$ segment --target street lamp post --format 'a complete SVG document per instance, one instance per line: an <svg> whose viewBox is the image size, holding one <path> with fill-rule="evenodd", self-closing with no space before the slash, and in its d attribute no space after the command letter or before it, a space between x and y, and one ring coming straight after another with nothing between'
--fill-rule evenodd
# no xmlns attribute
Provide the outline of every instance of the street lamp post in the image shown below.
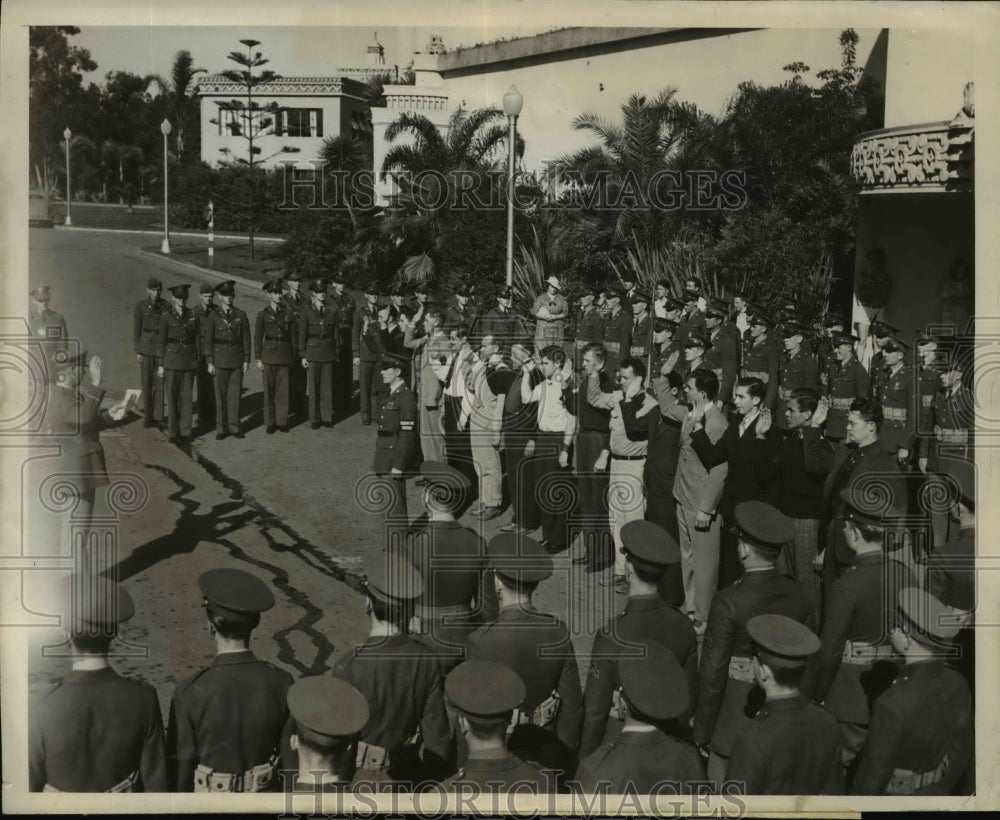
<svg viewBox="0 0 1000 820"><path fill-rule="evenodd" d="M509 288L513 281L513 238L514 216L514 166L515 152L516 122L523 106L523 97L513 84L503 98L503 107L509 123L508 181L508 210L507 231L506 284Z"/></svg>
<svg viewBox="0 0 1000 820"><path fill-rule="evenodd" d="M168 119L164 119L161 124L160 129L163 135L164 141L164 235L161 245L161 254L171 254L169 239L168 177L168 136L172 130L171 124Z"/></svg>
<svg viewBox="0 0 1000 820"><path fill-rule="evenodd" d="M70 211L70 141L72 133L69 127L65 127L63 134L66 146L66 213L64 223L67 227L72 225Z"/></svg>

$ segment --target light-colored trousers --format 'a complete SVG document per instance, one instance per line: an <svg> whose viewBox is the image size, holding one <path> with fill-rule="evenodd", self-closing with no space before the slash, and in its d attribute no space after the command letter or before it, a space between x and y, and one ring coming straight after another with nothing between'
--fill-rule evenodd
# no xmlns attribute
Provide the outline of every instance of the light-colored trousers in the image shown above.
<svg viewBox="0 0 1000 820"><path fill-rule="evenodd" d="M614 572L618 575L625 575L625 558L620 551L622 544L620 533L622 527L630 521L643 519L646 511L646 500L643 479L645 459L622 460L611 457L608 493L608 504L610 516L610 526L615 547L614 564Z"/></svg>
<svg viewBox="0 0 1000 820"><path fill-rule="evenodd" d="M433 408L429 408L421 403L419 407L419 433L423 460L442 462L446 461L445 439L442 422L443 416L442 406L437 406Z"/></svg>
<svg viewBox="0 0 1000 820"><path fill-rule="evenodd" d="M719 567L721 524L721 516L717 514L712 517L708 531L698 531L695 526L697 511L677 504L677 514L682 577L685 597L684 608L685 612L694 612L696 620L707 623L711 601L716 591Z"/></svg>
<svg viewBox="0 0 1000 820"><path fill-rule="evenodd" d="M479 482L479 491L482 504L488 507L500 507L502 503L502 471L499 447L492 442L499 439L499 435L494 431L487 431L472 429L470 433L471 449L473 462Z"/></svg>

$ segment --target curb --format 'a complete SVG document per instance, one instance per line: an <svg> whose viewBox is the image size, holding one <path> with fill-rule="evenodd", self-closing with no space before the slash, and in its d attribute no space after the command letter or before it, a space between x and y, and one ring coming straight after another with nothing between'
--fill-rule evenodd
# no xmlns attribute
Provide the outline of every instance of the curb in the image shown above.
<svg viewBox="0 0 1000 820"><path fill-rule="evenodd" d="M264 283L251 280L232 274L203 267L194 263L180 260L155 252L145 250L140 248L137 253L147 257L175 264L214 278L220 281L233 280L245 287L262 290Z"/></svg>
<svg viewBox="0 0 1000 820"><path fill-rule="evenodd" d="M75 226L67 226L54 223L53 228L63 231L72 231L129 234L149 234L159 236L163 235L163 230L122 229ZM207 232L199 233L184 231L171 231L170 236L198 238L207 239ZM281 237L255 235L255 241L275 243L285 242L285 238ZM214 239L247 239L245 233L240 235L213 233Z"/></svg>

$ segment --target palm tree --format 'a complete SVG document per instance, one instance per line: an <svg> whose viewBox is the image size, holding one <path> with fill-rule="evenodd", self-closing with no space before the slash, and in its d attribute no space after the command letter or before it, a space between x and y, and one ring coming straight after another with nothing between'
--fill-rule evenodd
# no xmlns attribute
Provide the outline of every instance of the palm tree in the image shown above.
<svg viewBox="0 0 1000 820"><path fill-rule="evenodd" d="M175 124L177 151L180 156L185 157L185 130L195 122L197 93L196 88L192 88L196 75L207 72L202 68L195 68L191 52L182 49L175 56L169 80L155 74L146 76L147 81L155 84L168 103L169 116ZM193 141L187 145L190 152L197 145Z"/></svg>

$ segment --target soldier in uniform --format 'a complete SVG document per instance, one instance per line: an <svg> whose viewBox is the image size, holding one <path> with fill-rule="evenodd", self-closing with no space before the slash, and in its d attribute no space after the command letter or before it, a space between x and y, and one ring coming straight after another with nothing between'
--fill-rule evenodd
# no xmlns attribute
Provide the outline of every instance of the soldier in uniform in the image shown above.
<svg viewBox="0 0 1000 820"><path fill-rule="evenodd" d="M334 369L338 359L339 317L337 309L325 307L327 288L322 280L318 279L309 284L313 302L301 312L298 325L298 351L307 374L309 417L312 429L316 430L323 426L333 428L334 398Z"/></svg>
<svg viewBox="0 0 1000 820"><path fill-rule="evenodd" d="M680 739L685 733L681 726L682 717L689 709L690 699L684 673L673 652L655 641L645 644L645 653L618 657L617 666L616 711L622 716L623 728L617 739L603 744L581 761L577 771L578 789L584 794L609 793L659 794L664 783L673 783L681 795L691 793L704 783L704 767L696 749L689 743Z"/></svg>
<svg viewBox="0 0 1000 820"><path fill-rule="evenodd" d="M484 603L484 576L487 560L485 543L479 534L461 525L455 515L463 506L470 487L467 477L460 471L442 462L424 461L420 468L425 480L423 495L426 518L407 532L401 555L420 572L424 582L423 592L415 603L415 616L411 631L432 649L441 654L446 668L450 669L464 659L466 640L477 625Z"/></svg>
<svg viewBox="0 0 1000 820"><path fill-rule="evenodd" d="M651 361L652 361L648 376L649 381L664 375L664 367L668 360L675 354L673 370L675 366L683 357L683 348L677 345L674 339L678 326L676 321L658 317L653 320L653 329Z"/></svg>
<svg viewBox="0 0 1000 820"><path fill-rule="evenodd" d="M604 742L619 734L608 723L612 710L614 691L620 683L618 664L620 660L641 653L641 646L656 642L670 650L684 671L690 704L694 703L697 693L697 640L692 623L686 616L659 595L658 590L667 569L679 569L680 551L677 542L661 527L649 521L631 521L622 528L622 552L626 555L625 573L629 588L628 598L623 611L610 619L595 636L584 696L584 723L579 748L580 757L584 758Z"/></svg>
<svg viewBox="0 0 1000 820"><path fill-rule="evenodd" d="M847 418L851 405L855 399L869 396L869 374L857 359L855 353L856 338L835 330L830 338L830 344L833 360L827 371L827 393L829 400L829 409L826 426L826 437L837 444L844 440L847 433Z"/></svg>
<svg viewBox="0 0 1000 820"><path fill-rule="evenodd" d="M556 792L553 779L534 764L520 760L510 753L505 742L512 716L523 704L527 688L517 673L502 663L489 660L467 660L450 672L445 680L445 696L455 715L455 720L468 748L468 757L456 773L443 782L443 790L475 795L494 794L507 791L513 787L520 793L548 794Z"/></svg>
<svg viewBox="0 0 1000 820"><path fill-rule="evenodd" d="M406 473L412 469L419 453L419 444L417 432L417 411L416 398L406 385L403 376L407 361L401 356L386 350L382 355L380 373L389 393L379 410L378 431L373 470L378 475L389 475L393 491L393 502L387 514L389 518L405 519L407 514L406 497Z"/></svg>
<svg viewBox="0 0 1000 820"><path fill-rule="evenodd" d="M620 361L626 357L630 339L631 319L621 308L621 292L616 289L610 288L606 290L606 302L609 312L605 320L602 341L607 354L605 365L605 370L614 381L616 379Z"/></svg>
<svg viewBox="0 0 1000 820"><path fill-rule="evenodd" d="M882 351L886 367L879 384L879 391L875 398L883 408L884 422L879 433L879 445L885 453L895 457L900 469L908 469L916 439L916 423L917 391L913 369L904 362L909 345L895 336L885 341Z"/></svg>
<svg viewBox="0 0 1000 820"><path fill-rule="evenodd" d="M512 344L523 344L528 340L528 334L523 319L512 311L511 307L514 294L513 288L505 287L497 295L497 304L495 308L484 315L481 320L478 334L481 340L488 336L492 336L495 342L503 348L509 350Z"/></svg>
<svg viewBox="0 0 1000 820"><path fill-rule="evenodd" d="M255 321L254 348L257 367L262 372L263 392L263 411L267 434L273 434L277 429L288 433L289 395L289 372L293 362L295 346L294 335L295 322L292 314L281 302L281 279L272 279L262 287L268 298L268 305L258 313Z"/></svg>
<svg viewBox="0 0 1000 820"><path fill-rule="evenodd" d="M380 352L378 338L378 285L371 279L365 288L363 305L358 305L354 313L352 329L352 345L354 353L354 365L358 367L360 395L360 412L363 425L370 425L372 417L372 396L376 386L375 381L377 379L376 364Z"/></svg>
<svg viewBox="0 0 1000 820"><path fill-rule="evenodd" d="M705 367L715 372L720 384L718 396L724 405L732 406L733 392L739 367L739 351L740 343L734 334L733 326L722 324L729 309L722 299L712 298L706 308L704 321L711 347L705 354Z"/></svg>
<svg viewBox="0 0 1000 820"><path fill-rule="evenodd" d="M780 429L787 430L786 405L793 390L806 387L819 392L818 367L815 358L803 349L803 343L806 333L805 327L796 321L784 324L781 331L784 347L779 377L778 397L780 401L777 414Z"/></svg>
<svg viewBox="0 0 1000 820"><path fill-rule="evenodd" d="M679 329L678 338L683 344L691 332L706 333L705 316L699 306L701 294L693 282L689 282L681 297L684 306L679 321Z"/></svg>
<svg viewBox="0 0 1000 820"><path fill-rule="evenodd" d="M778 573L774 565L784 544L794 539L793 522L763 501L746 501L735 506L734 517L739 533L739 557L744 569L744 576L730 586L718 592L712 602L702 650L700 669L700 693L693 723L694 740L704 753L709 752L708 777L721 787L734 741L753 716L756 705L749 699L755 683L751 659L752 643L745 625L754 615L769 613L785 615L809 626L812 619L812 604L808 594L799 582Z"/></svg>
<svg viewBox="0 0 1000 820"><path fill-rule="evenodd" d="M68 634L72 655L72 670L30 710L29 718L28 760L29 788L31 792L167 792L168 788L162 720L156 690L148 684L119 676L108 662L108 652L120 625L135 614L134 602L124 588L101 576L74 575L65 589L63 626Z"/></svg>
<svg viewBox="0 0 1000 820"><path fill-rule="evenodd" d="M338 356L333 369L333 400L336 417L341 420L347 417L350 412L353 393L353 363L351 354L354 313L357 307L354 299L346 290L346 285L343 273L339 271L333 274L331 279L332 291L328 299L329 308L338 314L338 335L337 342Z"/></svg>
<svg viewBox="0 0 1000 820"><path fill-rule="evenodd" d="M653 318L648 309L652 298L645 292L635 288L632 292L631 304L632 308L632 327L630 333L629 357L640 359L649 368L652 354L653 338Z"/></svg>
<svg viewBox="0 0 1000 820"><path fill-rule="evenodd" d="M583 349L589 344L602 341L604 329L604 318L595 303L599 293L598 288L584 292L579 299L580 312L577 316L575 342L576 360L578 365L582 361Z"/></svg>
<svg viewBox="0 0 1000 820"><path fill-rule="evenodd" d="M65 321L61 314L49 309L50 297L50 287L45 285L31 289L31 307L29 311L28 320L31 336L35 339L41 340L41 348L45 358L46 373L45 378L51 381L56 364L55 357L58 351L65 350L68 338L68 333ZM32 389L43 391L47 388L44 383L36 384L32 378Z"/></svg>
<svg viewBox="0 0 1000 820"><path fill-rule="evenodd" d="M426 309L422 319L424 334L419 338L415 338L416 328L414 324L407 325L404 336L404 346L417 351L414 361L415 378L419 408L419 426L420 442L423 458L432 461L443 461L445 457L445 446L442 422L443 380L447 372L446 363L455 351L453 344L443 329L441 312L432 306Z"/></svg>
<svg viewBox="0 0 1000 820"><path fill-rule="evenodd" d="M299 679L287 691L287 703L292 722L291 734L289 740L290 749L297 754L297 768L288 782L288 791L295 793L333 793L349 791L357 754L357 737L369 720L369 707L364 697L355 687L341 680L326 676L315 676Z"/></svg>
<svg viewBox="0 0 1000 820"><path fill-rule="evenodd" d="M870 385L871 396L877 400L881 393L882 384L885 374L886 365L883 350L885 343L899 332L899 329L881 320L878 320L872 323L870 331L874 341L874 353L869 363Z"/></svg>
<svg viewBox="0 0 1000 820"><path fill-rule="evenodd" d="M538 584L552 574L552 559L536 540L511 533L500 533L491 540L488 547L490 565L493 571L499 614L495 622L481 627L470 635L467 642L467 658L499 661L513 669L524 681L526 693L515 717L515 725L528 724L545 728L554 733L569 749L575 749L579 741L582 721L582 696L579 673L568 628L559 618L537 611L532 602L532 595ZM548 647L543 655L539 647Z"/></svg>
<svg viewBox="0 0 1000 820"><path fill-rule="evenodd" d="M840 313L829 313L824 316L822 321L823 331L822 335L817 341L817 352L820 386L829 391L831 383L831 378L837 359L835 352L835 344L833 340L835 335L852 335L847 332L848 322Z"/></svg>
<svg viewBox="0 0 1000 820"><path fill-rule="evenodd" d="M253 792L277 790L279 747L288 716L286 694L293 680L288 673L256 657L249 647L252 632L260 623L261 613L274 607L275 599L265 582L242 570L223 568L205 571L198 579L211 635L215 642L217 655L212 665L178 683L171 704L167 746L178 792Z"/></svg>
<svg viewBox="0 0 1000 820"><path fill-rule="evenodd" d="M206 354L209 373L215 376L216 418L216 440L222 440L229 434L238 439L245 438L240 426L240 403L243 387L243 377L248 368L252 350L250 323L245 312L233 306L235 295L235 281L231 280L216 286L216 291L220 294L222 302L220 308L208 317L208 327L204 337L207 345Z"/></svg>
<svg viewBox="0 0 1000 820"><path fill-rule="evenodd" d="M844 537L855 557L851 567L833 584L825 602L820 651L812 658L802 686L803 692L817 702L822 702L838 721L842 737L843 766L848 767L863 746L869 723L869 705L895 673L892 648L886 641L899 590L916 582L908 568L883 551L882 514L862 511L850 488L841 491Z"/></svg>
<svg viewBox="0 0 1000 820"><path fill-rule="evenodd" d="M701 368L707 369L705 365L707 351L711 350L711 343L707 335L702 331L688 329L683 344L683 356L678 361L674 369L680 374L682 378L687 378L697 370Z"/></svg>
<svg viewBox="0 0 1000 820"><path fill-rule="evenodd" d="M453 738L444 704L441 660L437 653L406 633L415 602L423 593L423 582L418 570L394 553L375 552L367 557L365 563L366 612L370 620L370 634L364 643L341 655L334 665L333 675L357 688L372 707L369 721L361 733L358 749L355 788L382 788L377 784L420 782L423 773L442 773L452 755Z"/></svg>
<svg viewBox="0 0 1000 820"><path fill-rule="evenodd" d="M136 358L139 364L144 418L143 428L149 428L163 420L164 402L164 384L162 376L157 374L161 364L158 358L158 344L160 321L167 309L161 298L162 284L158 278L152 277L147 282L147 298L138 303L133 311L134 323L133 341Z"/></svg>
<svg viewBox="0 0 1000 820"><path fill-rule="evenodd" d="M942 651L956 635L958 628L947 607L927 592L911 587L900 591L896 608L897 622L890 635L891 644L904 661L904 667L891 686L878 698L873 707L869 734L851 790L854 795L947 795L960 780L970 762L973 749L974 723L972 700L967 683L958 672L947 664Z"/></svg>
<svg viewBox="0 0 1000 820"><path fill-rule="evenodd" d="M200 304L193 307L192 311L197 318L202 332L202 356L200 357L196 380L196 390L199 426L214 427L216 423L215 388L214 380L208 370L207 354L210 348L206 338L209 327L210 317L218 308L214 303L215 289L210 283L203 283L199 289Z"/></svg>
<svg viewBox="0 0 1000 820"><path fill-rule="evenodd" d="M843 776L840 734L834 717L822 707L808 701L800 692L799 685L809 657L820 649L820 641L809 628L794 620L778 614L759 614L747 621L747 632L753 642L752 666L755 680L765 693L765 702L755 717L736 738L726 773L726 782L738 784L742 793L753 795L835 795L843 793Z"/></svg>
<svg viewBox="0 0 1000 820"><path fill-rule="evenodd" d="M473 316L469 303L471 291L467 285L461 285L456 290L452 299L446 307L444 321L445 325L460 329L463 337L469 334Z"/></svg>
<svg viewBox="0 0 1000 820"><path fill-rule="evenodd" d="M283 298L283 304L291 314L293 319L293 356L293 361L289 373L289 385L290 409L292 413L302 414L306 413L306 374L301 362L300 353L297 348L298 334L298 325L300 314L309 303L309 299L301 290L302 275L296 271L284 278L289 289Z"/></svg>
<svg viewBox="0 0 1000 820"><path fill-rule="evenodd" d="M764 399L761 406L773 411L777 400L780 374L781 354L775 342L769 336L772 325L771 321L758 307L752 306L747 311L747 319L749 326L747 343L743 345L743 354L740 374L740 378L756 378L766 386Z"/></svg>
<svg viewBox="0 0 1000 820"><path fill-rule="evenodd" d="M172 286L170 290L173 300L173 308L159 315L156 355L159 364L157 374L164 382L166 391L168 422L168 441L177 442L179 438L185 440L191 437L193 405L193 388L201 350L201 331L196 317L186 305L190 284Z"/></svg>

